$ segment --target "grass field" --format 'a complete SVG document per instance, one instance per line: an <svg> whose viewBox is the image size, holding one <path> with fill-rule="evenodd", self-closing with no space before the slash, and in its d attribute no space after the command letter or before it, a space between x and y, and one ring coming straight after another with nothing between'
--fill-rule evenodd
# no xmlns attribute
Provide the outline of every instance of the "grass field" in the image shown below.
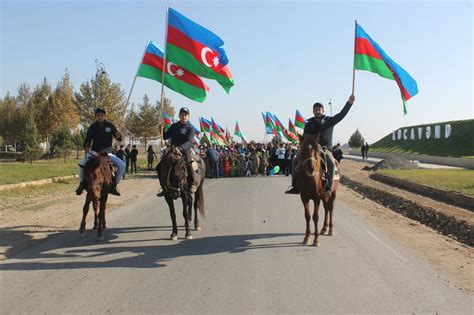
<svg viewBox="0 0 474 315"><path fill-rule="evenodd" d="M0 185L4 185L50 178L77 174L78 170L78 165L79 160L74 158L69 158L66 163L63 159L45 160L35 161L33 164L17 162L10 162L0 163ZM138 156L137 166L139 170L145 170L147 165L146 155L142 153ZM156 165L156 160L153 164Z"/></svg>
<svg viewBox="0 0 474 315"><path fill-rule="evenodd" d="M390 176L407 180L413 182L428 185L442 190L458 192L465 195L474 196L474 170L464 170L426 169L419 170L380 170L379 172Z"/></svg>

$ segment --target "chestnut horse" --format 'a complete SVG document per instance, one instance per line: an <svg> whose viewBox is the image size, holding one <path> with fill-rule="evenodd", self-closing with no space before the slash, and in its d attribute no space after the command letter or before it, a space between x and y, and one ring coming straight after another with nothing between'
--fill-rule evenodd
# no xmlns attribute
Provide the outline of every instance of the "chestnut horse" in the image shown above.
<svg viewBox="0 0 474 315"><path fill-rule="evenodd" d="M186 235L186 239L192 239L192 234L190 228L190 223L192 220L193 194L189 192L188 173L186 161L179 149L173 146L160 163L158 174L162 188L165 193L165 199L169 207L172 224L172 233L169 238L176 241L178 237L178 230L176 218L176 214L173 200L175 200L181 197L183 206L183 216L185 221ZM205 216L205 210L203 188L206 170L204 160L198 156L194 156L195 163L197 163L200 174L200 180L199 185L195 193L194 207L195 213L194 223L196 232L202 230L199 223L198 210L201 216Z"/></svg>
<svg viewBox="0 0 474 315"><path fill-rule="evenodd" d="M83 215L79 230L80 233L84 233L86 225L86 218L89 211L89 206L92 201L94 212L94 229L97 229L97 236L98 240L103 240L103 231L106 227L105 214L108 195L111 188L112 178L112 171L106 153L99 153L98 155L89 159L84 166L84 177L85 189L87 192L86 199L83 208Z"/></svg>
<svg viewBox="0 0 474 315"><path fill-rule="evenodd" d="M299 164L297 172L296 186L300 193L301 200L304 206L306 223L306 231L303 244L310 244L311 227L310 226L311 213L309 204L310 200L314 200L314 206L313 219L315 227L315 237L313 243L314 246L319 246L320 242L319 235L324 235L329 227L329 236L334 235L333 224L333 217L334 203L336 196L336 192L338 184L338 180L334 180L334 183L330 198L326 201L324 198L324 192L320 156L321 148L318 142L319 135L305 135L300 138L300 145ZM325 212L324 224L319 234L318 232L319 206L322 199Z"/></svg>

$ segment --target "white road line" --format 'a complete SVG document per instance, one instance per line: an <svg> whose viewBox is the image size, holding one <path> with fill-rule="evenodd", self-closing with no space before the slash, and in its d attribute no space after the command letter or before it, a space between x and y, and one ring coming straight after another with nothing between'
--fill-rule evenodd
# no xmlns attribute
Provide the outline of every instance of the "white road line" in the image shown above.
<svg viewBox="0 0 474 315"><path fill-rule="evenodd" d="M388 245L381 240L368 230L364 228L369 235L371 236L381 244L388 249L393 253L399 258L405 262L407 262L407 259L402 256L396 251Z"/></svg>

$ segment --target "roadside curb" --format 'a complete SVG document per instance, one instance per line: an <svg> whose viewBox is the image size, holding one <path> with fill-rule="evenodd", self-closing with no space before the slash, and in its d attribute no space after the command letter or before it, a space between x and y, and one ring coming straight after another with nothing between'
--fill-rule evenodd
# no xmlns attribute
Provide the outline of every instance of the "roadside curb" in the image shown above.
<svg viewBox="0 0 474 315"><path fill-rule="evenodd" d="M472 247L474 246L474 227L463 220L459 220L452 216L449 216L430 207L423 206L412 201L394 194L377 189L353 180L345 176L341 176L340 183L349 188L379 204L390 209L395 212L402 214L404 216L417 221L435 230L444 235L452 238L462 243Z"/></svg>
<svg viewBox="0 0 474 315"><path fill-rule="evenodd" d="M0 191L13 189L18 188L22 188L28 186L37 186L51 183L74 178L78 178L78 175L70 175L66 176L56 177L52 178L33 181L23 182L13 184L1 185L0 186Z"/></svg>
<svg viewBox="0 0 474 315"><path fill-rule="evenodd" d="M472 197L461 194L454 192L447 191L439 189L426 185L412 182L407 180L401 179L394 177L385 175L378 173L374 173L369 176L370 178L383 183L400 188L407 191L417 193L435 200L463 208L472 212L474 212L474 198Z"/></svg>

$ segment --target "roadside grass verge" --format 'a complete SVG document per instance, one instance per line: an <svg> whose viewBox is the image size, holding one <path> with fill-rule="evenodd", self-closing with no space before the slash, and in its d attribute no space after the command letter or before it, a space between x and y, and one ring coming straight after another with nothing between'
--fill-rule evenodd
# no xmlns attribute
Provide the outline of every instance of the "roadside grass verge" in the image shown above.
<svg viewBox="0 0 474 315"><path fill-rule="evenodd" d="M77 164L79 160L75 159L70 159L65 162L61 159L56 159L52 160L44 160L36 161L32 164L19 162L12 162L0 163L0 185L12 184L17 183L51 178L56 177L72 175L77 174Z"/></svg>
<svg viewBox="0 0 474 315"><path fill-rule="evenodd" d="M417 170L379 170L379 173L417 183L423 184L447 191L454 191L465 195L474 196L474 170L457 169L453 170L449 169L421 169Z"/></svg>

